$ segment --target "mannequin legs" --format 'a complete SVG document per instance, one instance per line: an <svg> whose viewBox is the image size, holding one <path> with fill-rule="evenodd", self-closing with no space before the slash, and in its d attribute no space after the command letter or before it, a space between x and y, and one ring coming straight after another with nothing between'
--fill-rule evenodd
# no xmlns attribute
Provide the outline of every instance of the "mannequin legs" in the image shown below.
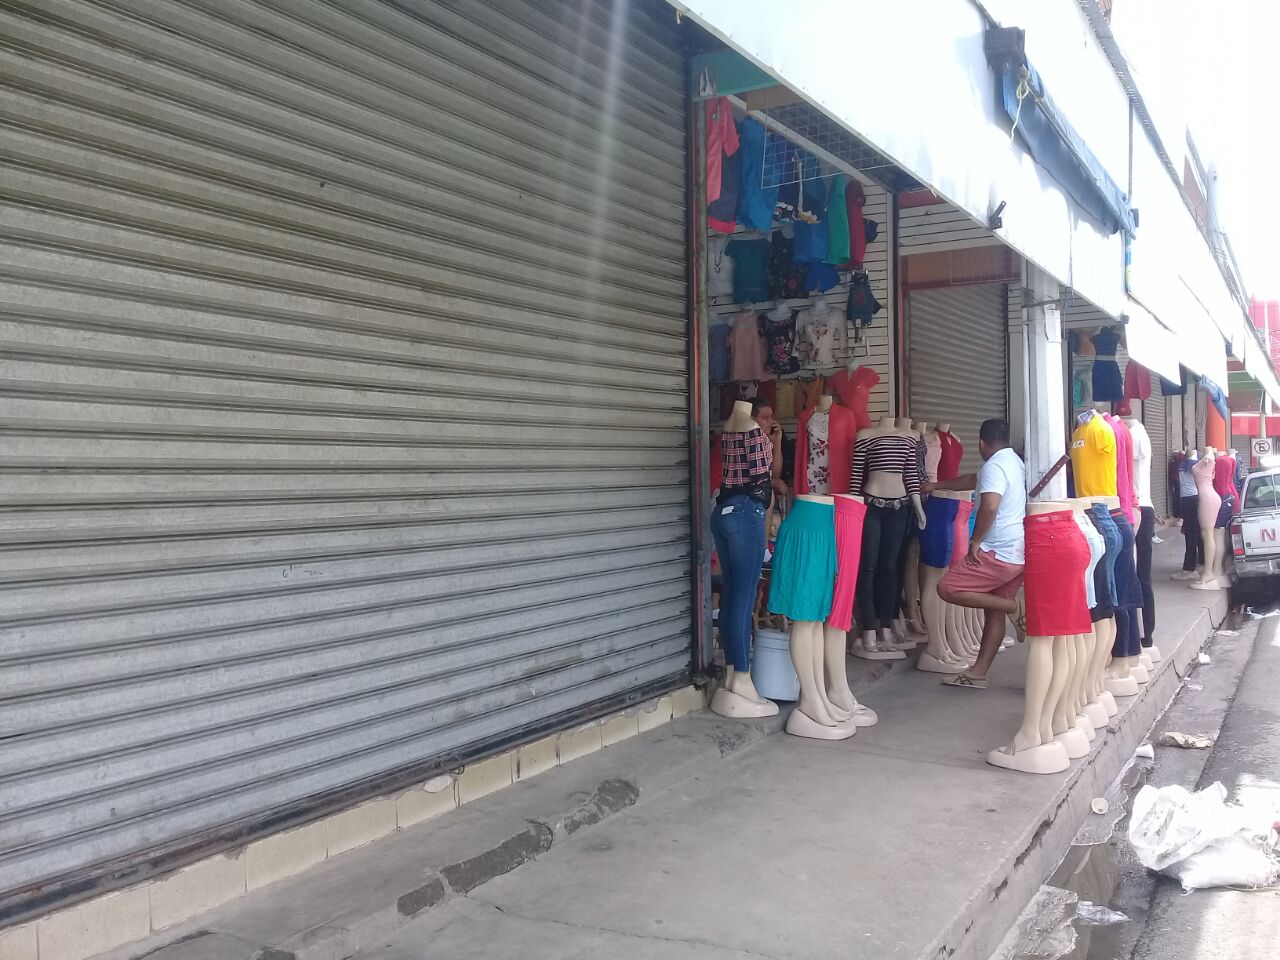
<svg viewBox="0 0 1280 960"><path fill-rule="evenodd" d="M825 683L828 703L851 718L855 726L873 726L878 720L875 712L858 701L849 686L845 657L846 653L847 635L845 631L826 626L824 632Z"/></svg>
<svg viewBox="0 0 1280 960"><path fill-rule="evenodd" d="M854 735L856 728L848 719L846 710L838 712L847 718L841 722L832 713L832 704L827 700L825 672L826 646L822 624L809 621L793 622L790 638L791 658L799 678L801 690L800 699L788 720L787 731L795 735L819 739L846 739Z"/></svg>
<svg viewBox="0 0 1280 960"><path fill-rule="evenodd" d="M1046 703L1050 700L1054 669L1054 646L1056 637L1027 637L1028 658L1023 721L1011 744L990 752L987 757L988 763L1007 769L1036 773L1055 773L1068 769L1070 760L1063 745L1053 740L1051 729L1045 729L1045 720L1052 710L1046 711Z"/></svg>
<svg viewBox="0 0 1280 960"><path fill-rule="evenodd" d="M920 604L928 637L928 648L920 654L917 664L918 669L929 672L946 673L960 673L967 665L967 661L952 651L947 644L946 625L946 606L937 593L937 585L945 572L945 568L921 564L919 568L921 584Z"/></svg>
<svg viewBox="0 0 1280 960"><path fill-rule="evenodd" d="M1216 577L1217 563L1217 541L1212 527L1201 527L1201 536L1204 560L1204 564L1200 579L1189 585L1194 589L1219 589Z"/></svg>
<svg viewBox="0 0 1280 960"><path fill-rule="evenodd" d="M1152 541L1155 530L1155 512L1153 507L1140 507L1141 517L1135 540L1136 567L1143 594L1142 621L1142 646L1149 651L1154 645L1155 611L1154 595L1152 583ZM1158 655L1151 659L1157 659Z"/></svg>
<svg viewBox="0 0 1280 960"><path fill-rule="evenodd" d="M908 630L918 635L927 633L921 613L921 602L922 598L921 583L920 543L918 537L913 537L908 544L904 588L905 608L903 612Z"/></svg>

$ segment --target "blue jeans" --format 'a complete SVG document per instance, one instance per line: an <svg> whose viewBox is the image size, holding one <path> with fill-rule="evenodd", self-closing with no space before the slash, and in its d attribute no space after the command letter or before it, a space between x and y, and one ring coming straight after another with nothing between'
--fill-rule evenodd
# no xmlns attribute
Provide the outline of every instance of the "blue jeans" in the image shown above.
<svg viewBox="0 0 1280 960"><path fill-rule="evenodd" d="M739 495L717 500L712 513L711 526L723 580L719 614L719 635L728 665L739 671L749 671L752 633L752 617L766 546L765 520L766 508L761 502L745 495Z"/></svg>

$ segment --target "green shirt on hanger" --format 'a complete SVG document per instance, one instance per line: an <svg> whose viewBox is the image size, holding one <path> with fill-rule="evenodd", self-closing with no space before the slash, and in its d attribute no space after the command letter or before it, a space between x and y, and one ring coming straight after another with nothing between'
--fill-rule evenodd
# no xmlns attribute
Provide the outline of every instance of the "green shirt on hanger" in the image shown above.
<svg viewBox="0 0 1280 960"><path fill-rule="evenodd" d="M826 261L828 264L839 265L849 262L851 254L850 229L846 204L846 181L844 175L836 175L832 181L825 214L828 234Z"/></svg>

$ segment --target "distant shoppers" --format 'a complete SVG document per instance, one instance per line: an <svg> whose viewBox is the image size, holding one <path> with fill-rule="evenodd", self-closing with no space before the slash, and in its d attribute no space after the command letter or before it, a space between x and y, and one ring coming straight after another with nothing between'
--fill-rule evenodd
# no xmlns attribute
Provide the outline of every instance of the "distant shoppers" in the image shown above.
<svg viewBox="0 0 1280 960"><path fill-rule="evenodd" d="M938 585L938 594L945 602L986 611L979 654L970 670L945 678L943 684L972 689L986 689L988 672L1005 636L1006 616L1013 615L1020 639L1025 633L1025 617L1016 596L1021 585L1025 560L1024 518L1027 499L1025 465L1010 445L1009 424L1003 419L988 419L980 425L978 448L984 463L979 472L941 483L927 485L926 490L975 490L978 495L977 516L967 555L945 573Z"/></svg>

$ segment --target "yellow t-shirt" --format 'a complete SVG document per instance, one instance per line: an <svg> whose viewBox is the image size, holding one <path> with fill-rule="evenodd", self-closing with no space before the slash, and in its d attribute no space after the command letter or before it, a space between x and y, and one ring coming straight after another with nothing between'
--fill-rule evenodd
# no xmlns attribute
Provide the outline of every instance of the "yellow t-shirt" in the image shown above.
<svg viewBox="0 0 1280 960"><path fill-rule="evenodd" d="M1096 416L1080 426L1073 432L1070 452L1073 469L1076 496L1117 496L1117 448L1114 430L1101 416Z"/></svg>

